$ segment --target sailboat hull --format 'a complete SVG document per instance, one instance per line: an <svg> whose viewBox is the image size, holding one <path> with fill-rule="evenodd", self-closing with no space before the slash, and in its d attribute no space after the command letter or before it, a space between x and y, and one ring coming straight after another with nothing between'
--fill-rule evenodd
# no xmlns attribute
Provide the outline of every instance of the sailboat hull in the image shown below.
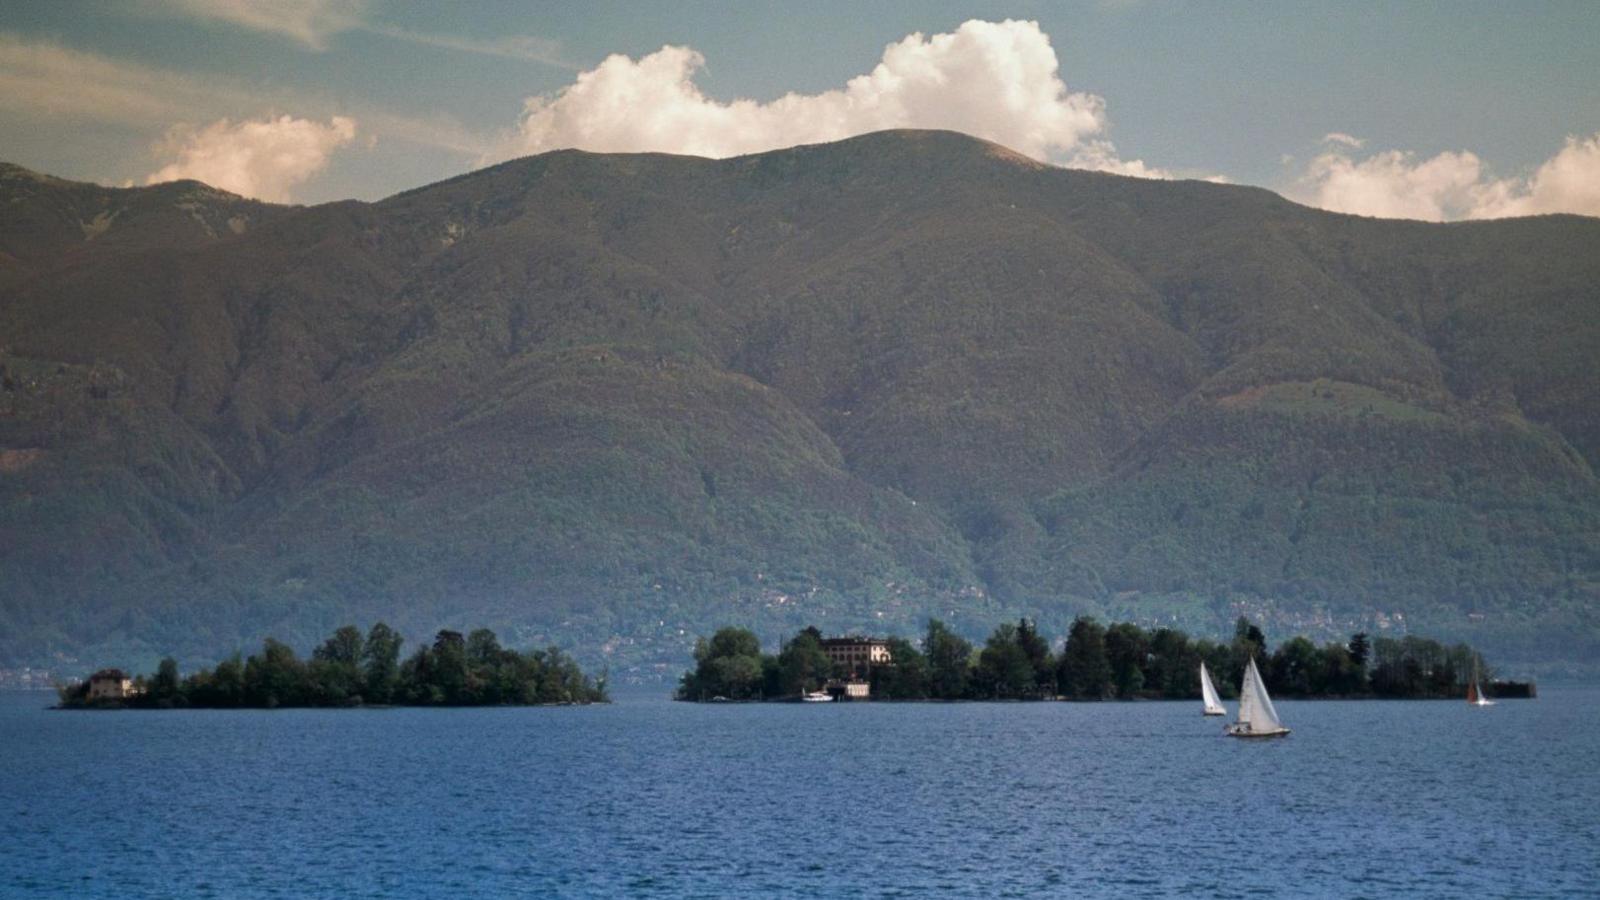
<svg viewBox="0 0 1600 900"><path fill-rule="evenodd" d="M1205 709L1202 714L1204 716L1222 716L1226 715L1226 709Z"/></svg>
<svg viewBox="0 0 1600 900"><path fill-rule="evenodd" d="M1252 731L1235 723L1226 727L1225 732L1228 736L1243 738L1268 738L1288 736L1290 729L1284 728L1268 731Z"/></svg>

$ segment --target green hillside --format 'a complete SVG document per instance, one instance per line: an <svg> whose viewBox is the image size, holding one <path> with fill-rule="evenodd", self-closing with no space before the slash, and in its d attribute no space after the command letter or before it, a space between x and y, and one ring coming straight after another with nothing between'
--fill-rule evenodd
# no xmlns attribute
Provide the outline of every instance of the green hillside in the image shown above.
<svg viewBox="0 0 1600 900"><path fill-rule="evenodd" d="M0 592L0 663L151 664L161 653L205 661L271 634L300 645L344 622L386 619L414 637L460 623L486 623L514 646L556 643L625 677L677 672L696 634L732 621L771 636L806 625L915 633L930 612L961 626L1026 612L1055 635L1079 612L1220 634L1243 611L1277 634L1420 631L1471 643L1528 670L1590 669L1600 656L1600 220L1566 216L1448 225L1372 220L1313 211L1256 188L1138 180L1041 166L993 145L946 132L892 132L728 160L563 151L508 163L375 203L276 208L189 183L108 190L0 165Z"/></svg>

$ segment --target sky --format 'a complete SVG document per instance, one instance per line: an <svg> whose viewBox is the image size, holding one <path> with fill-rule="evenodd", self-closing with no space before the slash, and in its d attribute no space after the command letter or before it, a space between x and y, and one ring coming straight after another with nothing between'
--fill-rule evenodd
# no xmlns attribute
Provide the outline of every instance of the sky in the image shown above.
<svg viewBox="0 0 1600 900"><path fill-rule="evenodd" d="M667 3L403 3L396 0L10 0L0 5L0 159L70 179L134 186L185 177L277 203L372 200L518 156L570 147L609 152L658 151L724 157L892 128L950 128L983 137L1052 164L1160 178L1204 178L1268 187L1297 201L1343 212L1438 221L1561 212L1600 216L1600 8L1593 1L1536 3L1176 3L1134 0L1076 2Z"/></svg>

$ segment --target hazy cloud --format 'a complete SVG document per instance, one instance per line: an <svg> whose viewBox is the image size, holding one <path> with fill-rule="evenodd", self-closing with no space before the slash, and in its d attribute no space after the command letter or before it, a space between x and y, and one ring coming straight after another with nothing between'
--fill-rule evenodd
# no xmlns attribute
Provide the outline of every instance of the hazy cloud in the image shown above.
<svg viewBox="0 0 1600 900"><path fill-rule="evenodd" d="M1337 141L1342 146L1328 150L1311 161L1299 182L1307 202L1328 210L1369 216L1437 221L1492 218L1562 212L1600 216L1600 133L1588 138L1569 137L1563 149L1525 178L1492 178L1480 157L1470 152L1445 152L1421 161L1412 153L1390 150L1356 158L1351 152L1362 144Z"/></svg>
<svg viewBox="0 0 1600 900"><path fill-rule="evenodd" d="M947 128L975 134L1036 158L1131 174L1164 175L1138 161L1123 161L1101 136L1107 127L1104 101L1094 94L1069 91L1059 76L1059 62L1048 38L1035 21L970 21L948 34L914 34L886 47L878 66L837 89L815 94L789 94L767 103L750 100L719 101L706 97L693 81L706 59L691 47L669 46L638 59L614 54L554 95L528 98L520 126L494 157L500 158L572 147L604 152L659 151L722 157L837 139L888 128Z"/></svg>
<svg viewBox="0 0 1600 900"><path fill-rule="evenodd" d="M325 49L329 38L338 33L362 27L365 23L368 4L363 0L161 0L163 6L171 11L188 17L222 22L247 29L277 34L294 40L311 49Z"/></svg>
<svg viewBox="0 0 1600 900"><path fill-rule="evenodd" d="M1338 144L1353 148L1359 149L1365 145L1366 141L1341 132L1330 132L1324 136L1323 141L1325 143Z"/></svg>
<svg viewBox="0 0 1600 900"><path fill-rule="evenodd" d="M534 62L573 70L579 67L563 59L560 41L526 35L505 35L487 39L415 31L374 21L370 13L372 5L364 0L185 0L154 0L155 10L188 18L217 22L292 39L310 50L327 50L332 37L341 33L358 31L421 46L480 55Z"/></svg>
<svg viewBox="0 0 1600 900"><path fill-rule="evenodd" d="M491 39L480 39L461 36L419 32L381 24L369 24L362 30L381 36L422 46L494 57L533 62L555 67L575 70L580 67L565 58L562 44L559 40L523 35L509 35Z"/></svg>
<svg viewBox="0 0 1600 900"><path fill-rule="evenodd" d="M184 115L184 111L249 101L249 93L218 82L110 59L45 42L25 40L9 34L0 34L0 108L23 113L147 125L153 122L169 122Z"/></svg>
<svg viewBox="0 0 1600 900"><path fill-rule="evenodd" d="M56 120L70 118L119 124L158 135L174 122L259 116L272 109L292 109L303 115L326 116L345 111L324 98L291 95L282 91L264 92L257 87L239 84L225 77L175 72L0 33L0 110ZM483 154L490 143L443 114L429 117L402 116L375 109L354 111L372 135L445 149L473 159Z"/></svg>
<svg viewBox="0 0 1600 900"><path fill-rule="evenodd" d="M178 159L148 176L146 184L193 178L227 191L272 202L289 202L291 189L326 168L331 153L355 139L356 121L338 115L323 123L284 115L273 118L235 122L224 119L199 129L180 125L171 130L159 150L163 155L175 155Z"/></svg>

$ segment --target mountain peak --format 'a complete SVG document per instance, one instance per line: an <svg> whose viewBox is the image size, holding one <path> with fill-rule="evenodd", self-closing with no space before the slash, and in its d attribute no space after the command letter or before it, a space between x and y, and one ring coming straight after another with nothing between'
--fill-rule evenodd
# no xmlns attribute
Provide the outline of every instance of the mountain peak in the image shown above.
<svg viewBox="0 0 1600 900"><path fill-rule="evenodd" d="M831 141L806 144L742 155L731 159L742 160L795 153L833 153L852 154L866 152L886 154L952 158L993 158L1024 164L1032 168L1050 168L1046 164L992 141L954 130L901 128L875 131Z"/></svg>

